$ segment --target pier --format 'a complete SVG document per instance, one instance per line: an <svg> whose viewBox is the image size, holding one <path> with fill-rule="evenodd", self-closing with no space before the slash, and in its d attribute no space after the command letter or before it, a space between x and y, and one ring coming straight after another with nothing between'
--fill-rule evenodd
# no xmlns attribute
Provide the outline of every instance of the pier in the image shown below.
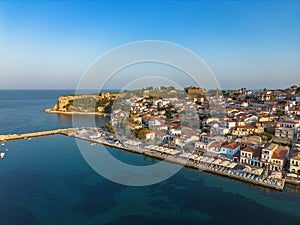
<svg viewBox="0 0 300 225"><path fill-rule="evenodd" d="M34 138L34 137L47 136L52 135L61 134L64 132L70 131L74 129L72 128L66 128L64 129L60 129L44 131L28 133L20 134L12 134L0 135L0 142L15 140L19 139Z"/></svg>

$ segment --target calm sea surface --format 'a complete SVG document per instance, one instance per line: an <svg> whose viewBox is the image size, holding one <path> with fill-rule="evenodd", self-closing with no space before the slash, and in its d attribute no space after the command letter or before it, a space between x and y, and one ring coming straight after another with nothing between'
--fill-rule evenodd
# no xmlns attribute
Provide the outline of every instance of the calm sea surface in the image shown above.
<svg viewBox="0 0 300 225"><path fill-rule="evenodd" d="M5 148L9 149L5 159L0 161L0 224L4 225L67 224L73 225L110 224L201 224L217 225L226 224L235 225L260 224L265 225L300 224L300 190L290 186L283 192L274 191L233 180L185 168L169 179L158 184L142 187L133 187L116 184L102 177L92 170L82 157L73 138L58 135L24 140L7 142ZM58 95L72 93L68 90L54 91L0 91L0 134L38 131L71 126L71 120L70 116L43 113L43 109L54 106ZM138 165L146 165L155 162L143 156L125 152L110 148L110 152L123 161ZM105 119L98 118L97 125L105 124Z"/></svg>

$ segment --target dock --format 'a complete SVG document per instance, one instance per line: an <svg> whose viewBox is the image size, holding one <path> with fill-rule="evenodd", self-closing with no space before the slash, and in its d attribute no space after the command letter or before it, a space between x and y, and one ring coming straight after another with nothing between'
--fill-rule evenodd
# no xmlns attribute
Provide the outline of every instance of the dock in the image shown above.
<svg viewBox="0 0 300 225"><path fill-rule="evenodd" d="M38 137L43 136L47 136L52 135L61 134L65 132L73 130L73 128L66 128L64 129L60 129L44 131L28 133L20 134L12 134L0 135L0 142L10 141L13 140L22 139Z"/></svg>

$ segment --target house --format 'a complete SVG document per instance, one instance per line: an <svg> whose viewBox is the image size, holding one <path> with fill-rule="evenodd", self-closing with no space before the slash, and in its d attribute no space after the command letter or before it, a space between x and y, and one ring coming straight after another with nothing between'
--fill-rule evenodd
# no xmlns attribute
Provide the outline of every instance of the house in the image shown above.
<svg viewBox="0 0 300 225"><path fill-rule="evenodd" d="M270 162L271 162L271 158L274 152L279 146L279 145L272 143L268 142L270 143L266 143L262 150L261 159L260 167L268 167Z"/></svg>
<svg viewBox="0 0 300 225"><path fill-rule="evenodd" d="M182 137L181 138L182 142L187 143L192 142L199 141L199 136L191 134L184 134L180 136Z"/></svg>
<svg viewBox="0 0 300 225"><path fill-rule="evenodd" d="M292 108L288 110L287 113L288 115L299 116L300 116L300 109L298 108L299 109L295 109L297 108L293 109Z"/></svg>
<svg viewBox="0 0 300 225"><path fill-rule="evenodd" d="M296 102L300 102L300 94L296 94L295 97Z"/></svg>
<svg viewBox="0 0 300 225"><path fill-rule="evenodd" d="M173 135L181 135L181 129L171 128L170 130L170 134Z"/></svg>
<svg viewBox="0 0 300 225"><path fill-rule="evenodd" d="M171 140L171 136L167 134L165 133L167 132L160 131L156 130L158 131L155 131L155 139L157 139L161 141L167 141Z"/></svg>
<svg viewBox="0 0 300 225"><path fill-rule="evenodd" d="M148 122L148 128L151 129L156 126L157 126L161 125L161 121L159 119L153 118L154 119L149 119Z"/></svg>
<svg viewBox="0 0 300 225"><path fill-rule="evenodd" d="M300 151L295 151L290 157L290 159L289 172L294 173L300 174Z"/></svg>
<svg viewBox="0 0 300 225"><path fill-rule="evenodd" d="M206 150L208 145L206 144L208 143L200 142L196 142L195 145L195 149L202 149Z"/></svg>
<svg viewBox="0 0 300 225"><path fill-rule="evenodd" d="M300 124L299 122L293 121L282 121L281 122L280 121L281 127L285 128L289 128L294 130L295 131L296 131Z"/></svg>
<svg viewBox="0 0 300 225"><path fill-rule="evenodd" d="M251 147L247 147L245 148L240 150L240 162L246 164L250 165L257 166L259 165L262 151L261 147L257 147L253 148Z"/></svg>
<svg viewBox="0 0 300 225"><path fill-rule="evenodd" d="M285 146L279 146L273 153L271 159L270 168L271 170L282 171L283 167L284 167L287 160L288 155L289 151L289 147Z"/></svg>
<svg viewBox="0 0 300 225"><path fill-rule="evenodd" d="M250 147L256 145L261 144L262 140L262 138L258 136L251 136L247 137L243 137L242 141L241 142L242 146L246 147Z"/></svg>
<svg viewBox="0 0 300 225"><path fill-rule="evenodd" d="M233 127L232 134L232 135L239 136L247 136L251 134L257 133L259 134L264 132L264 128L261 126L238 126L234 128Z"/></svg>
<svg viewBox="0 0 300 225"><path fill-rule="evenodd" d="M278 118L278 116L271 114L267 114L269 115L263 115L259 116L259 122L262 122L273 121Z"/></svg>
<svg viewBox="0 0 300 225"><path fill-rule="evenodd" d="M207 146L207 153L209 153L215 155L220 153L220 150L223 145L228 143L229 142L219 141L213 140L215 141L211 141Z"/></svg>
<svg viewBox="0 0 300 225"><path fill-rule="evenodd" d="M154 140L155 138L155 133L153 131L147 130L146 133L146 140Z"/></svg>
<svg viewBox="0 0 300 225"><path fill-rule="evenodd" d="M200 134L200 141L206 143L206 144L210 143L213 139L212 137L207 134L207 133L204 132Z"/></svg>
<svg viewBox="0 0 300 225"><path fill-rule="evenodd" d="M240 150L240 146L239 144L235 142L232 142L228 144L222 146L220 150L220 154L221 154L228 157L228 158L232 158L234 154Z"/></svg>
<svg viewBox="0 0 300 225"><path fill-rule="evenodd" d="M211 129L211 133L215 135L225 135L230 133L230 129L229 128L221 127L214 127L212 128Z"/></svg>
<svg viewBox="0 0 300 225"><path fill-rule="evenodd" d="M280 127L278 128L276 128L275 131L275 136L281 138L293 140L295 134L294 129L290 128Z"/></svg>
<svg viewBox="0 0 300 225"><path fill-rule="evenodd" d="M232 128L236 126L236 120L226 120L228 121L224 121L224 127L227 128Z"/></svg>
<svg viewBox="0 0 300 225"><path fill-rule="evenodd" d="M275 132L275 129L280 127L280 123L279 122L271 121L265 121L267 122L263 122L261 123L265 130L269 132L273 132L271 133Z"/></svg>
<svg viewBox="0 0 300 225"><path fill-rule="evenodd" d="M166 124L162 124L157 126L156 125L155 129L160 131L165 130L165 131L168 130L168 126Z"/></svg>
<svg viewBox="0 0 300 225"><path fill-rule="evenodd" d="M133 123L138 124L142 124L142 117L132 117L131 119Z"/></svg>

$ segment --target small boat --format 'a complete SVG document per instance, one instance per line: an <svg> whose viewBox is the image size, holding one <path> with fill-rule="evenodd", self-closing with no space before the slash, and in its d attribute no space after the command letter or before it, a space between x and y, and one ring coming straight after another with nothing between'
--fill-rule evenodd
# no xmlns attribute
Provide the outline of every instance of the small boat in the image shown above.
<svg viewBox="0 0 300 225"><path fill-rule="evenodd" d="M0 158L3 159L4 159L5 153L3 152L0 153Z"/></svg>
<svg viewBox="0 0 300 225"><path fill-rule="evenodd" d="M6 144L2 143L2 147L6 146L4 145Z"/></svg>
<svg viewBox="0 0 300 225"><path fill-rule="evenodd" d="M6 148L6 152L7 151L10 149Z"/></svg>
<svg viewBox="0 0 300 225"><path fill-rule="evenodd" d="M31 138L28 138L28 140L31 140Z"/></svg>

